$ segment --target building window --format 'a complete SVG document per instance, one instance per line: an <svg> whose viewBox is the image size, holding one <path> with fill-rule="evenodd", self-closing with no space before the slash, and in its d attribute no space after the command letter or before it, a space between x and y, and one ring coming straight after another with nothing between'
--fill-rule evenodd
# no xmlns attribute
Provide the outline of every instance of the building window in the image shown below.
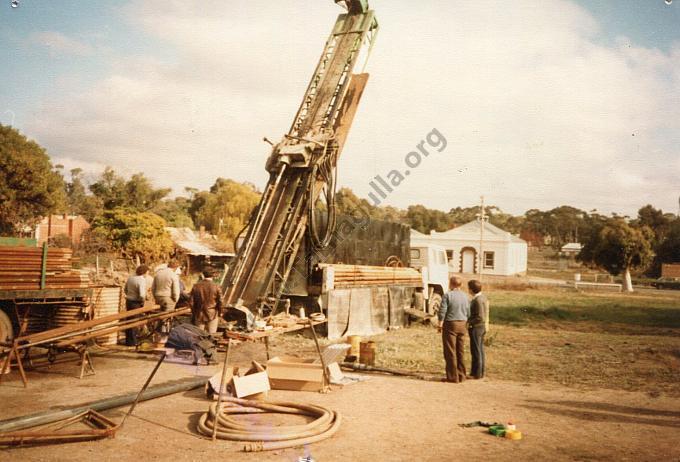
<svg viewBox="0 0 680 462"><path fill-rule="evenodd" d="M446 250L447 260L452 260L453 258L453 250Z"/></svg>
<svg viewBox="0 0 680 462"><path fill-rule="evenodd" d="M410 249L410 255L411 259L420 259L421 257L420 249Z"/></svg>
<svg viewBox="0 0 680 462"><path fill-rule="evenodd" d="M484 268L487 269L492 269L494 268L495 260L495 252L484 252Z"/></svg>

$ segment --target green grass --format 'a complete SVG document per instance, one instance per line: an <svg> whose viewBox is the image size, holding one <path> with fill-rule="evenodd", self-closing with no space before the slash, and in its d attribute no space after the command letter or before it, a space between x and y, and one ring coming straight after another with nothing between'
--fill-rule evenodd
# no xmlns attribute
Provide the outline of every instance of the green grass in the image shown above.
<svg viewBox="0 0 680 462"><path fill-rule="evenodd" d="M491 303L491 323L520 326L537 324L545 321L594 322L609 324L621 324L654 328L680 328L680 295L644 294L603 294L581 293L570 291L551 291L530 290L522 292L494 291L488 293Z"/></svg>

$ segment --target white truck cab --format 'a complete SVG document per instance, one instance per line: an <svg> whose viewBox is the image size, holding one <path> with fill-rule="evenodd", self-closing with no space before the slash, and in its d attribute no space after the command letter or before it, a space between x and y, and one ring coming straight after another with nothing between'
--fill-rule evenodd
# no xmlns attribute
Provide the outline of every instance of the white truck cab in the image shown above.
<svg viewBox="0 0 680 462"><path fill-rule="evenodd" d="M415 269L419 270L423 276L423 298L427 300L427 304L423 304L422 310L429 315L436 315L440 307L443 294L448 290L449 272L449 268L447 256L445 248L441 246L432 244L426 244L424 245L414 245L410 247L410 266Z"/></svg>

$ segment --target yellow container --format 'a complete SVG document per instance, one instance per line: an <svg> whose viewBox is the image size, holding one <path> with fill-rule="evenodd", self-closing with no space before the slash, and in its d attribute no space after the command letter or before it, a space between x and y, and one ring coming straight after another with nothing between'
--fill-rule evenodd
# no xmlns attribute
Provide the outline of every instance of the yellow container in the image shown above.
<svg viewBox="0 0 680 462"><path fill-rule="evenodd" d="M361 342L360 347L360 358L359 362L364 365L373 366L375 363L375 356L376 344L372 340L367 342Z"/></svg>
<svg viewBox="0 0 680 462"><path fill-rule="evenodd" d="M521 431L515 430L506 430L505 434L505 438L513 440L520 440L522 439L522 435Z"/></svg>
<svg viewBox="0 0 680 462"><path fill-rule="evenodd" d="M350 350L348 354L350 356L354 356L358 359L360 355L360 351L361 337L356 335L352 335L348 337L348 340L351 346Z"/></svg>

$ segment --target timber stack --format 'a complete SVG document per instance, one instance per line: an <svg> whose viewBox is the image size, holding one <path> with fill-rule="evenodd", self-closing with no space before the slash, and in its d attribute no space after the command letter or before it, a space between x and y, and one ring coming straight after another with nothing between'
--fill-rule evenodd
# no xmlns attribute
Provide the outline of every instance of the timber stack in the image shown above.
<svg viewBox="0 0 680 462"><path fill-rule="evenodd" d="M422 276L416 269L405 267L389 267L357 265L330 264L320 264L318 268L322 269L332 267L333 272L334 288L340 288L362 286L381 286L394 284L418 286L422 284Z"/></svg>
<svg viewBox="0 0 680 462"><path fill-rule="evenodd" d="M74 289L90 287L89 279L86 273L72 267L77 261L71 249L61 248L14 247L0 246L0 290L28 290L51 289ZM44 273L44 286L42 284Z"/></svg>

